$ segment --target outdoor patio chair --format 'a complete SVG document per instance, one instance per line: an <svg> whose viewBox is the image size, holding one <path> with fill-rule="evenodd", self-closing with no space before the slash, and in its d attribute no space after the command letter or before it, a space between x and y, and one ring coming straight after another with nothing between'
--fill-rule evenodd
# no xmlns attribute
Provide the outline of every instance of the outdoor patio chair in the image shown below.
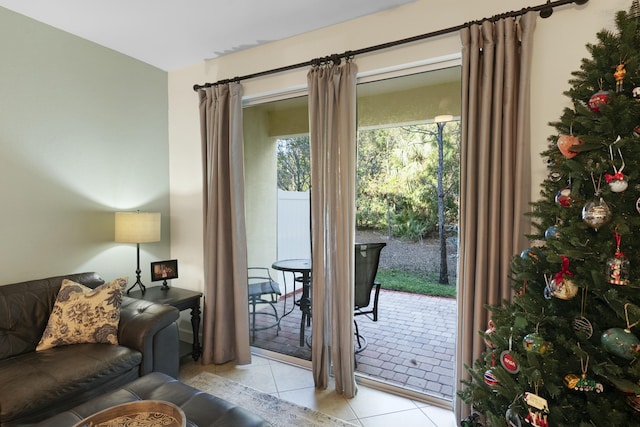
<svg viewBox="0 0 640 427"><path fill-rule="evenodd" d="M355 316L365 315L374 321L378 321L378 301L381 284L375 281L375 279L378 268L381 250L386 246L386 243L377 243L355 244L355 258L354 267L355 273L354 319L356 343L355 352L358 353L362 351L366 348L367 344L366 338L360 334L357 322ZM372 290L373 292L373 304L371 301Z"/></svg>
<svg viewBox="0 0 640 427"><path fill-rule="evenodd" d="M251 341L255 340L255 332L276 327L276 336L280 328L280 321L281 317L278 313L277 306L278 299L281 295L280 285L271 278L269 269L264 267L248 267L248 296L250 323ZM256 315L266 316L269 320L256 325ZM262 305L264 309L258 309Z"/></svg>

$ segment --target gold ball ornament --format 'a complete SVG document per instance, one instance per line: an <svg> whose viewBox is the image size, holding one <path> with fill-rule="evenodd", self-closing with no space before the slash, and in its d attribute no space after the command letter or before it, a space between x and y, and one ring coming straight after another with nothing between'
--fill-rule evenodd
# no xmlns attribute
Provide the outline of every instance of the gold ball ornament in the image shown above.
<svg viewBox="0 0 640 427"><path fill-rule="evenodd" d="M554 279L552 280L550 285L551 291L551 295L556 298L564 300L568 300L572 299L577 295L579 287L575 284L572 280L565 277L562 281L559 282Z"/></svg>

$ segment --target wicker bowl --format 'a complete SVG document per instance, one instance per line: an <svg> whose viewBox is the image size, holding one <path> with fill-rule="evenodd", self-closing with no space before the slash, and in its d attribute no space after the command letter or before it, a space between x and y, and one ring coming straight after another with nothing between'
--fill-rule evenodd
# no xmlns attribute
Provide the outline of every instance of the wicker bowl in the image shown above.
<svg viewBox="0 0 640 427"><path fill-rule="evenodd" d="M122 427L132 426L141 427L149 426L178 427L186 427L186 418L184 412L177 406L169 402L153 400L142 400L118 405L101 411L86 418L72 427L111 427L115 426Z"/></svg>

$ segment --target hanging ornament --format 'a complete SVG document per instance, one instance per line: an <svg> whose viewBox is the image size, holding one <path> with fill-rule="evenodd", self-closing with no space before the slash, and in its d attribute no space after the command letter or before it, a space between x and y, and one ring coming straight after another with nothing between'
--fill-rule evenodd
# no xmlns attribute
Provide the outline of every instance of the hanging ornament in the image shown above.
<svg viewBox="0 0 640 427"><path fill-rule="evenodd" d="M637 412L640 412L640 395L634 394L626 397L626 400L627 404Z"/></svg>
<svg viewBox="0 0 640 427"><path fill-rule="evenodd" d="M591 338L593 334L593 327L589 320L585 317L586 301L587 290L582 287L581 306L581 311L579 316L575 318L572 324L574 330L578 338L582 340L587 340Z"/></svg>
<svg viewBox="0 0 640 427"><path fill-rule="evenodd" d="M522 427L522 422L520 417L517 412L517 407L516 402L524 396L522 394L518 394L514 399L507 409L505 415L505 419L509 427Z"/></svg>
<svg viewBox="0 0 640 427"><path fill-rule="evenodd" d="M628 183L626 178L622 172L625 166L625 164L620 148L617 149L617 150L622 162L620 169L618 169L613 165L614 174L605 174L605 178L612 192L616 192L617 193L625 191L628 187ZM613 164L614 159L612 145L618 142L621 139L619 135L617 139L613 144L609 145L610 157Z"/></svg>
<svg viewBox="0 0 640 427"><path fill-rule="evenodd" d="M488 329L485 330L485 335L484 340L486 345L491 349L495 349L496 345L491 341L491 336L495 334L495 330L496 331L494 322L490 319L488 323Z"/></svg>
<svg viewBox="0 0 640 427"><path fill-rule="evenodd" d="M591 176L594 187L595 195L594 193L595 198L585 204L582 210L582 218L585 223L597 231L600 227L608 222L611 218L611 212L608 206L604 200L600 195L601 181L601 175L599 178L597 185L592 172Z"/></svg>
<svg viewBox="0 0 640 427"><path fill-rule="evenodd" d="M558 191L558 192L555 197L555 202L561 206L564 207L571 207L573 200L571 194L571 189L570 187L566 187Z"/></svg>
<svg viewBox="0 0 640 427"><path fill-rule="evenodd" d="M640 199L639 197L636 201L636 209L638 212L639 214L640 212Z"/></svg>
<svg viewBox="0 0 640 427"><path fill-rule="evenodd" d="M587 374L589 359L589 354L586 355L586 362L584 361L579 342L578 347L581 352L580 356L581 376L573 374L569 374L564 377L565 385L572 390L584 392L588 392L595 391L596 393L600 393L604 390L602 384L595 381L595 380L587 378Z"/></svg>
<svg viewBox="0 0 640 427"><path fill-rule="evenodd" d="M631 360L638 356L638 346L640 342L636 336L626 329L616 328L610 328L603 332L601 338L601 342L605 350L615 355L628 360Z"/></svg>
<svg viewBox="0 0 640 427"><path fill-rule="evenodd" d="M624 76L625 78L626 72L625 68L625 64L626 63L622 62L615 66L615 71L613 74L616 84L616 93L621 93L623 90Z"/></svg>
<svg viewBox="0 0 640 427"><path fill-rule="evenodd" d="M621 237L616 228L614 235L616 242L616 251L613 258L609 258L607 262L608 266L608 283L613 284L611 285L625 286L629 285L629 277L630 263L628 259L620 249Z"/></svg>
<svg viewBox="0 0 640 427"><path fill-rule="evenodd" d="M486 370L483 377L484 377L484 382L489 386L493 387L499 385L499 382L494 373L492 369L495 365L495 360L496 356L495 353L491 353L491 368Z"/></svg>
<svg viewBox="0 0 640 427"><path fill-rule="evenodd" d="M638 321L632 324L629 323L628 312L628 302L624 306L627 329L615 328L611 328L604 331L601 337L601 344L605 350L615 355L628 360L632 360L639 356L640 356L640 340L631 332L631 328L639 323Z"/></svg>
<svg viewBox="0 0 640 427"><path fill-rule="evenodd" d="M558 172L550 172L548 175L548 179L552 182L558 182L562 179L562 175Z"/></svg>
<svg viewBox="0 0 640 427"><path fill-rule="evenodd" d="M582 211L582 218L585 223L597 231L600 227L608 222L611 218L611 211L603 198L598 196L597 198L586 203Z"/></svg>
<svg viewBox="0 0 640 427"><path fill-rule="evenodd" d="M499 382L491 369L488 369L484 374L484 382L488 385L493 387L499 385Z"/></svg>
<svg viewBox="0 0 640 427"><path fill-rule="evenodd" d="M544 354L551 349L551 343L545 341L543 337L538 333L539 325L536 325L536 332L528 334L523 338L523 346L526 351L540 354Z"/></svg>
<svg viewBox="0 0 640 427"><path fill-rule="evenodd" d="M512 353L511 354L512 348L512 332L509 338L509 346L508 350L503 351L500 356L500 362L503 367L507 372L511 374L515 374L520 371L520 367L517 362Z"/></svg>
<svg viewBox="0 0 640 427"><path fill-rule="evenodd" d="M527 248L523 250L520 254L520 257L524 260L529 260L534 263L537 263L540 259L544 258L544 255L540 249L536 247L531 247L533 248Z"/></svg>
<svg viewBox="0 0 640 427"><path fill-rule="evenodd" d="M570 148L580 145L584 143L577 137L572 135L561 135L558 137L557 144L559 150L565 158L570 159L574 157L580 153L578 151L574 151Z"/></svg>
<svg viewBox="0 0 640 427"><path fill-rule="evenodd" d="M561 256L562 260L562 264L561 271L557 273L553 279L548 284L548 288L550 289L550 293L553 297L564 300L569 300L575 297L579 288L572 280L573 274L569 269L569 259L565 256Z"/></svg>
<svg viewBox="0 0 640 427"><path fill-rule="evenodd" d="M632 90L632 96L636 101L640 101L640 87L634 87Z"/></svg>
<svg viewBox="0 0 640 427"><path fill-rule="evenodd" d="M523 345L525 350L531 352L535 353L542 354L546 353L549 348L549 343L543 340L545 339L537 333L530 333L523 338Z"/></svg>
<svg viewBox="0 0 640 427"><path fill-rule="evenodd" d="M547 400L537 395L537 384L535 393L525 392L524 397L528 413L525 418L525 424L535 427L548 427L549 425L548 421L549 409Z"/></svg>
<svg viewBox="0 0 640 427"><path fill-rule="evenodd" d="M600 90L591 96L588 102L588 106L591 111L598 113L601 111L601 106L608 104L609 92L604 90Z"/></svg>
<svg viewBox="0 0 640 427"><path fill-rule="evenodd" d="M573 322L573 328L579 338L583 338L586 340L590 339L593 334L593 327L589 320L585 316L581 316L575 318Z"/></svg>
<svg viewBox="0 0 640 427"><path fill-rule="evenodd" d="M546 240L555 239L559 238L559 234L557 226L554 225L547 228L544 235Z"/></svg>
<svg viewBox="0 0 640 427"><path fill-rule="evenodd" d="M507 410L505 416L505 418L509 427L522 427L522 423L521 419L514 409L510 406Z"/></svg>

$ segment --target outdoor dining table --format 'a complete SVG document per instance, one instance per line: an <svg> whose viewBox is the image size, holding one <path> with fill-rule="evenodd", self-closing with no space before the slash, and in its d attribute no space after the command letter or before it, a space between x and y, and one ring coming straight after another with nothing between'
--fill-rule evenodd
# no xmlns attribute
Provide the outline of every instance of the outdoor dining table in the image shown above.
<svg viewBox="0 0 640 427"><path fill-rule="evenodd" d="M273 269L281 271L294 273L294 280L298 281L302 283L302 295L300 299L297 303L299 306L302 313L300 328L300 346L305 346L305 324L309 323L311 316L311 300L310 296L311 278L312 264L310 259L287 259L285 260L278 260L271 265ZM295 278L296 273L300 274L301 277Z"/></svg>

